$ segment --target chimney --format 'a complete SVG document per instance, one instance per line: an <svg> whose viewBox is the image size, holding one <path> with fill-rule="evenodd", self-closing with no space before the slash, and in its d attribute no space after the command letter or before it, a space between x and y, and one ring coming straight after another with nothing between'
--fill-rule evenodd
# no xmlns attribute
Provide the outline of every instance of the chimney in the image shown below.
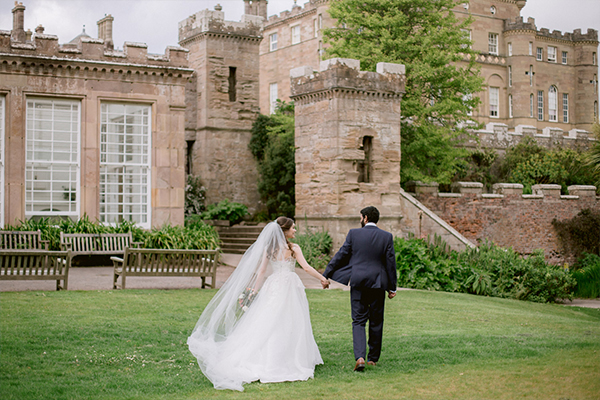
<svg viewBox="0 0 600 400"><path fill-rule="evenodd" d="M29 28L26 32L26 41L29 42L31 41L32 36L32 32Z"/></svg>
<svg viewBox="0 0 600 400"><path fill-rule="evenodd" d="M104 40L106 48L112 50L114 49L113 36L113 24L114 18L109 14L97 22L98 28L98 38Z"/></svg>
<svg viewBox="0 0 600 400"><path fill-rule="evenodd" d="M36 34L43 34L45 29L41 24L37 26L35 30Z"/></svg>
<svg viewBox="0 0 600 400"><path fill-rule="evenodd" d="M267 20L267 5L268 1L266 0L261 0L259 1L258 10L258 15L262 17L266 20Z"/></svg>
<svg viewBox="0 0 600 400"><path fill-rule="evenodd" d="M15 6L12 10L13 16L13 27L12 31L11 36L14 41L21 42L26 42L26 34L24 28L24 16L25 6L21 3L15 1Z"/></svg>
<svg viewBox="0 0 600 400"><path fill-rule="evenodd" d="M245 6L245 10L244 14L248 15L252 15L253 14L252 11L251 0L244 0Z"/></svg>

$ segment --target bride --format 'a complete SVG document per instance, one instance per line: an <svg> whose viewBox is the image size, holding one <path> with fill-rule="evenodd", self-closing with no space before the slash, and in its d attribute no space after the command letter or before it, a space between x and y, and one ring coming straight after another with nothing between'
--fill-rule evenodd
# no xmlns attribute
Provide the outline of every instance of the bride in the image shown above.
<svg viewBox="0 0 600 400"><path fill-rule="evenodd" d="M320 280L323 288L329 287L329 281L308 264L299 245L290 243L296 232L294 221L286 217L279 217L276 221L267 224L256 241L245 253L235 271L207 305L187 342L190 350L197 359L202 372L213 384L216 389L230 389L243 391L243 384L259 380L264 383L305 380L313 377L315 366L323 362L312 333L308 304L303 284L294 271L296 262L310 275Z"/></svg>

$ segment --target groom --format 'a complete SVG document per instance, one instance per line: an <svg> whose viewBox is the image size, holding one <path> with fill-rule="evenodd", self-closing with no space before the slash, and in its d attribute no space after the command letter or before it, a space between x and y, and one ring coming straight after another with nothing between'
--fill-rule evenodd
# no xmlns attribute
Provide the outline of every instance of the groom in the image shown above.
<svg viewBox="0 0 600 400"><path fill-rule="evenodd" d="M354 370L361 371L365 369L366 347L366 338L365 327L369 320L369 342L368 365L376 365L380 357L383 326L385 291L390 299L395 298L397 278L395 256L392 234L378 228L376 224L379 219L379 212L376 207L369 206L360 211L362 228L350 230L343 245L329 263L325 271L324 276L351 287L351 305L353 341L354 353L356 362Z"/></svg>

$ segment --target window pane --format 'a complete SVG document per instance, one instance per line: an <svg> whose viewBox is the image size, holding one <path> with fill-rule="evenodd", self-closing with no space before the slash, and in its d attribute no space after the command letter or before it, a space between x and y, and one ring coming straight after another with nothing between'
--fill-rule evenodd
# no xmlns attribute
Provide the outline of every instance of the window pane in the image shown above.
<svg viewBox="0 0 600 400"><path fill-rule="evenodd" d="M80 128L79 119L79 103L74 101L43 99L29 99L27 103L25 183L25 216L44 215L57 215L78 216L78 209L79 171L78 160Z"/></svg>
<svg viewBox="0 0 600 400"><path fill-rule="evenodd" d="M557 110L558 106L557 95L557 88L553 86L549 88L548 97L548 105L549 117L549 121L555 122L558 120L557 117Z"/></svg>
<svg viewBox="0 0 600 400"><path fill-rule="evenodd" d="M4 166L5 154L4 156L5 148L4 140L5 112L5 100L3 96L0 96L0 227L4 227Z"/></svg>
<svg viewBox="0 0 600 400"><path fill-rule="evenodd" d="M538 91L538 120L543 121L544 117L544 104L543 97L544 99L543 91Z"/></svg>
<svg viewBox="0 0 600 400"><path fill-rule="evenodd" d="M272 115L275 111L276 106L276 102L278 98L278 88L277 83L271 83L270 86L270 112Z"/></svg>
<svg viewBox="0 0 600 400"><path fill-rule="evenodd" d="M124 221L134 222L142 225L149 226L150 222L148 215L150 208L149 202L150 150L150 106L113 103L103 103L102 107L100 145L100 221L107 223L118 223Z"/></svg>
<svg viewBox="0 0 600 400"><path fill-rule="evenodd" d="M491 87L490 90L489 94L490 100L489 98L490 104L490 117L498 117L499 115L499 88L497 88Z"/></svg>
<svg viewBox="0 0 600 400"><path fill-rule="evenodd" d="M489 33L488 38L489 44L488 49L490 54L494 54L497 55L498 53L498 35L493 33Z"/></svg>

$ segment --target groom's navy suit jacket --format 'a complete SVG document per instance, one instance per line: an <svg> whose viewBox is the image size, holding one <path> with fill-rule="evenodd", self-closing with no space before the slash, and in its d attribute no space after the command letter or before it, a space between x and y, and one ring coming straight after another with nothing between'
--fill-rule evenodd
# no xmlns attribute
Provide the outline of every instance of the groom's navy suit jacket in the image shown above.
<svg viewBox="0 0 600 400"><path fill-rule="evenodd" d="M359 288L382 289L388 291L396 291L397 279L395 256L392 234L372 225L367 225L362 228L350 230L343 245L329 263L325 271L324 276L340 283Z"/></svg>

